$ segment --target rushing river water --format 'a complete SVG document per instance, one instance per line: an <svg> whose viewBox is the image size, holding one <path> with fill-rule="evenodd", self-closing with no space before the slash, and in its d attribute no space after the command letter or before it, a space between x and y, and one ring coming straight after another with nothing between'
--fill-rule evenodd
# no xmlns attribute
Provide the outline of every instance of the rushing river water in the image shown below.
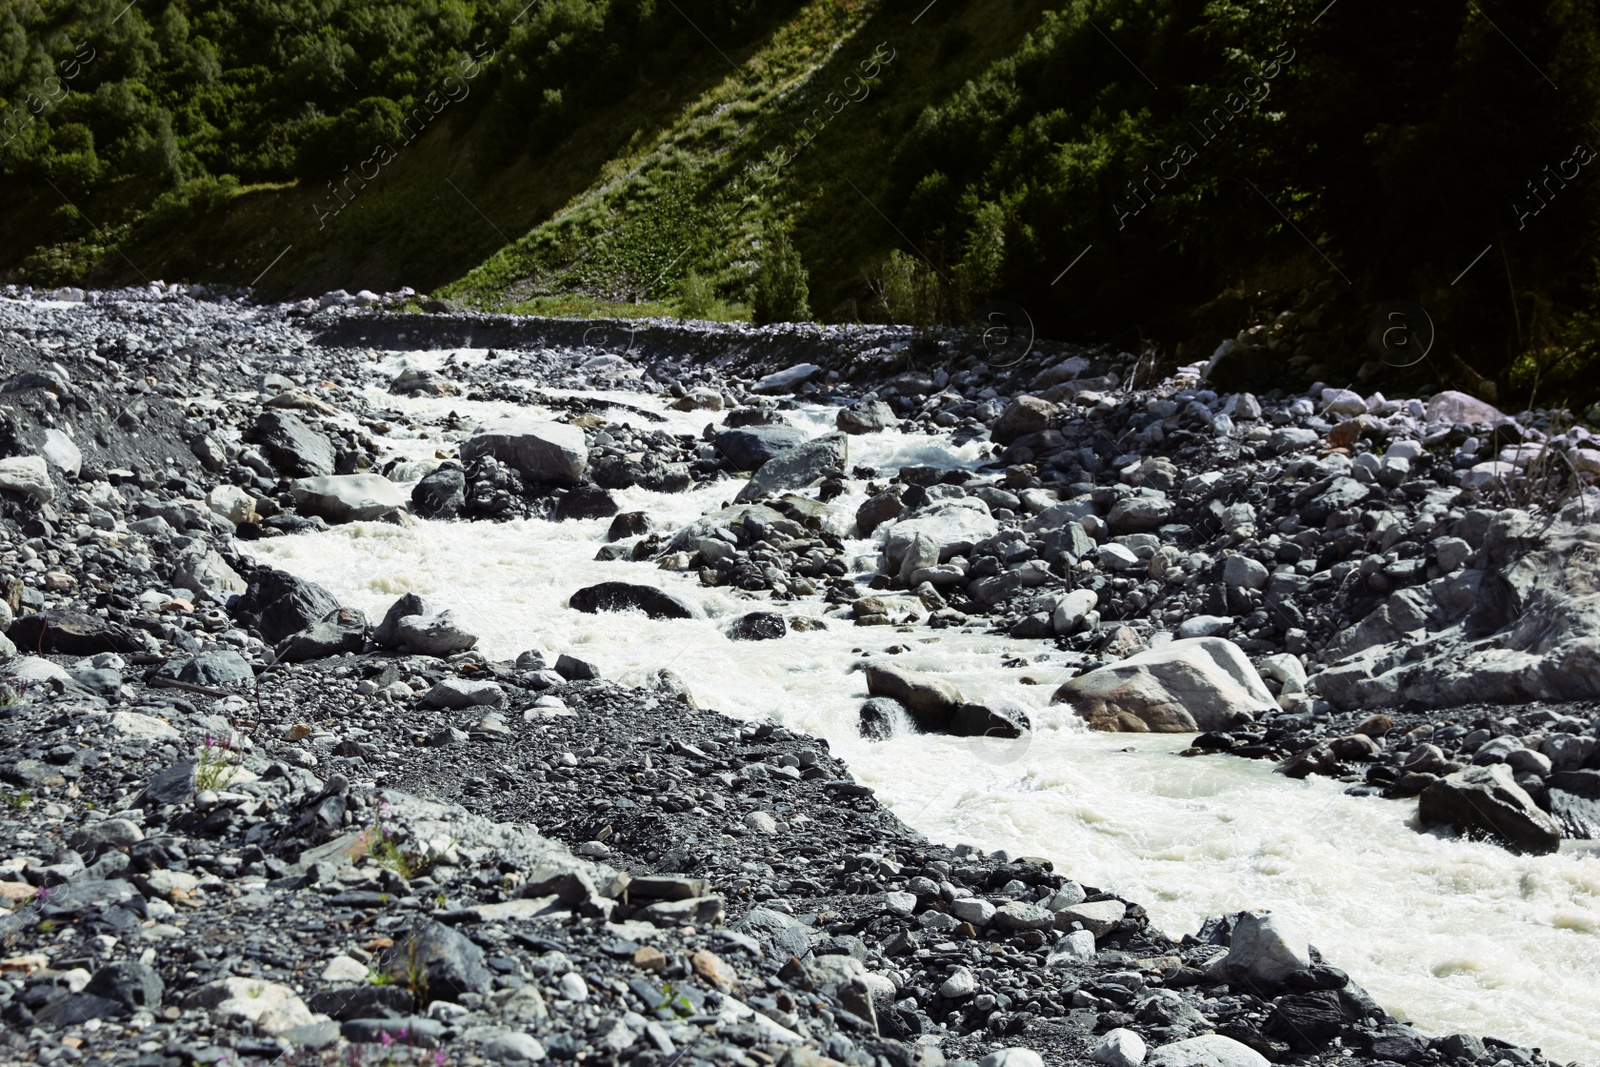
<svg viewBox="0 0 1600 1067"><path fill-rule="evenodd" d="M729 617L763 604L645 563L593 561L610 521L354 524L323 533L243 545L257 557L327 586L344 602L379 617L397 595L413 590L450 609L481 635L480 649L507 659L528 648L577 654L623 682L666 666L684 678L699 703L745 719L772 719L824 738L902 819L933 838L1051 857L1066 874L1145 904L1157 925L1175 935L1196 930L1205 916L1248 907L1272 908L1291 916L1329 960L1367 987L1390 1012L1431 1032L1487 1034L1543 1048L1555 1060L1600 1060L1600 858L1567 854L1520 858L1493 846L1415 832L1415 803L1349 797L1331 780L1290 781L1272 773L1270 763L1219 756L1179 759L1183 737L1095 734L1046 701L1063 672L1044 643L949 630L908 632L840 623L757 645L731 643L722 633ZM898 645L897 665L944 674L972 700L1013 699L1027 706L1036 728L1030 738L1009 742L908 736L873 745L858 738L855 713L866 693L860 653ZM573 590L607 579L660 584L700 607L704 619L656 621L635 615L583 615L563 606ZM915 463L966 467L978 462L976 446L890 432L852 440L850 463L889 468ZM635 488L615 493L624 510L645 510L669 530L730 501L738 483L724 482L687 494L662 495ZM510 405L392 397L375 388L373 400L382 406L492 421L510 412ZM697 433L718 414L670 412L658 399L594 392L666 415L674 432ZM398 431L383 444L417 461L415 478L441 442ZM797 416L814 433L831 428L832 409L817 408ZM833 503L850 516L865 493L860 485ZM778 609L819 615L815 598ZM862 569L870 569L874 545L856 541ZM437 365L439 354L411 356L413 365ZM1022 670L1002 663L1019 656L1031 663Z"/></svg>

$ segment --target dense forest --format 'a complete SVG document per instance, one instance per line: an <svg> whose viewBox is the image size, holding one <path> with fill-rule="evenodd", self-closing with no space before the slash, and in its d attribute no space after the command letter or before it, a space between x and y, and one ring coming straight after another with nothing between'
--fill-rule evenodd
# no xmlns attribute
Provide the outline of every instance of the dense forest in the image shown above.
<svg viewBox="0 0 1600 1067"><path fill-rule="evenodd" d="M0 9L0 263L10 280L40 284L167 277L254 284L262 297L406 284L481 305L524 310L963 323L996 298L1025 309L1041 333L1201 354L1248 325L1270 329L1272 359L1294 374L1379 373L1365 338L1374 310L1399 299L1424 308L1438 331L1422 374L1517 393L1563 391L1587 399L1600 337L1599 167L1600 33L1594 4L1573 0L1096 0L1067 4L1006 0L896 4L857 0L408 0L19 0Z"/></svg>

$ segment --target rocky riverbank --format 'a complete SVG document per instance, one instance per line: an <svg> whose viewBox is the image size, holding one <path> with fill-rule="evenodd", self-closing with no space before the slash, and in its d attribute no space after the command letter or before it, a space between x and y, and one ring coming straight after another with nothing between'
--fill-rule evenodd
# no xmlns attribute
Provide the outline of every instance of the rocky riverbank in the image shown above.
<svg viewBox="0 0 1600 1067"><path fill-rule="evenodd" d="M5 583L0 832L0 1017L14 1062L596 1062L908 1066L966 1059L997 1067L1098 1062L1122 1067L1293 1062L1539 1064L1539 1053L1474 1036L1429 1037L1395 1020L1278 916L1238 912L1176 942L1150 927L1143 910L1045 860L928 842L890 815L820 740L705 710L669 671L640 689L616 685L570 648L491 661L445 604L407 596L371 620L309 582L254 564L237 545L358 520L612 518L609 553L749 597L737 637L780 641L802 616L816 625L989 630L1060 653L1075 672L1055 696L1097 727L1193 735L1191 753L1233 752L1420 802L1424 818L1536 852L1594 833L1600 771L1586 689L1593 635L1587 602L1590 439L1547 414L1512 420L1458 393L1399 403L1331 388L1312 397L1217 395L1197 365L1157 381L1130 357L1055 347L1016 356L886 329L763 331L661 324L601 341L583 327L483 320L503 350L376 379L374 343L429 349L462 343L463 317L245 305L170 289L53 307L0 299L0 577ZM1020 736L1026 713L969 699L946 680L872 662L862 727ZM943 434L985 450L975 471L867 470L849 461L850 440L892 428ZM617 505L620 490L690 491L723 482L727 506L675 529ZM689 611L671 587L573 589L572 610ZM563 421L480 425L468 405L506 401L557 408ZM698 437L669 433L628 396L663 396L708 424ZM808 438L787 417L799 402L837 405L837 433ZM854 569L850 541L883 532L875 576ZM866 502L845 515L828 505L864 482Z"/></svg>

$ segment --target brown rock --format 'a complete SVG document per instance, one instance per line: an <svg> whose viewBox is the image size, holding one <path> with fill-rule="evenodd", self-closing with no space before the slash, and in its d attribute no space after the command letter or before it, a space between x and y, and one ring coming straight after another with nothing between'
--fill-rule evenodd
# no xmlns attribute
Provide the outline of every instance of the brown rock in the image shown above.
<svg viewBox="0 0 1600 1067"><path fill-rule="evenodd" d="M1374 738L1383 737L1395 729L1395 722L1385 714L1379 713L1371 716L1354 729L1354 733Z"/></svg>
<svg viewBox="0 0 1600 1067"><path fill-rule="evenodd" d="M636 966L647 971L660 971L665 969L668 963L668 957L658 949L651 946L642 946L633 953L633 961Z"/></svg>
<svg viewBox="0 0 1600 1067"><path fill-rule="evenodd" d="M707 950L697 950L691 957L692 966L697 975L724 990L732 990L738 987L739 981L735 971L715 954Z"/></svg>

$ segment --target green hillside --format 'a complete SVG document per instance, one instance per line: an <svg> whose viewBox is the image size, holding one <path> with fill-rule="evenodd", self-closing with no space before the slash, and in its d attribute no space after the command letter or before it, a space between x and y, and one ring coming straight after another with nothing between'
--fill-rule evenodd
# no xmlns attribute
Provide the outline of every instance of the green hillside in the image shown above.
<svg viewBox="0 0 1600 1067"><path fill-rule="evenodd" d="M262 298L408 285L485 308L546 313L675 313L694 317L962 323L993 299L1024 307L1040 333L1195 355L1247 326L1274 322L1269 368L1289 377L1392 376L1366 340L1373 313L1390 300L1421 306L1437 329L1428 358L1403 373L1516 393L1587 397L1600 340L1596 161L1600 135L1600 35L1593 6L1579 0L1403 2L1368 0L918 0L652 0L168 1L28 0L1 10L0 248L7 280L46 284L181 279L253 284Z"/></svg>

